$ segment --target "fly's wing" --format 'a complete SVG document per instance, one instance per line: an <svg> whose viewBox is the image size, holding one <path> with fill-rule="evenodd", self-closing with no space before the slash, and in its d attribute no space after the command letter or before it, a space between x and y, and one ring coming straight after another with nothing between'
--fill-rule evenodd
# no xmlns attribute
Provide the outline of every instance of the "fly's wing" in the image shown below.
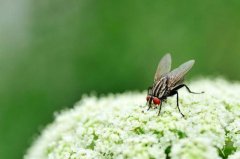
<svg viewBox="0 0 240 159"><path fill-rule="evenodd" d="M169 72L170 72L171 68L171 56L169 53L165 55L160 61L157 68L154 78L154 82L155 82L161 78L162 76L163 75Z"/></svg>
<svg viewBox="0 0 240 159"><path fill-rule="evenodd" d="M191 61L188 61L181 65L177 68L172 71L167 75L168 77L168 86L170 89L182 82L183 82L184 77L189 70L191 69L195 62L194 60L189 60Z"/></svg>

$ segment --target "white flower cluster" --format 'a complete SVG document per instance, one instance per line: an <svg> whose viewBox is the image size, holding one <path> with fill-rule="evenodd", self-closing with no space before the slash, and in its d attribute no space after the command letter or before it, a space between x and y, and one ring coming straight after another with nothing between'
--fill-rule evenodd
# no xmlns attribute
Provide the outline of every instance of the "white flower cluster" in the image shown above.
<svg viewBox="0 0 240 159"><path fill-rule="evenodd" d="M163 103L163 107L160 116L157 116L158 109L151 109L147 111L146 100L146 92L141 93L131 92L98 98L94 97L85 97L72 109L64 111L56 115L55 121L46 128L25 155L25 159L99 159L103 158L110 159L162 159L166 158L173 159L216 159L221 158L240 159L240 84L236 83L230 83L222 79L214 79L210 80L199 80L190 84L189 87L194 91L205 91L205 94L190 94L184 89L179 90L179 98L180 107L186 118L181 117L176 106L176 97L169 97L167 102Z"/></svg>

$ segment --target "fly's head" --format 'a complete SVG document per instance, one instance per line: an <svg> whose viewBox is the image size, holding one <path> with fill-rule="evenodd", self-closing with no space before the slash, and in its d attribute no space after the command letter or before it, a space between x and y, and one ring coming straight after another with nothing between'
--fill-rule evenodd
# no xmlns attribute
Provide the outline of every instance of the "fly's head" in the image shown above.
<svg viewBox="0 0 240 159"><path fill-rule="evenodd" d="M152 88L154 87L149 87L148 90L148 94L146 98L148 104L150 107L152 103L156 105L160 105L161 103L161 98L155 97L153 94Z"/></svg>
<svg viewBox="0 0 240 159"><path fill-rule="evenodd" d="M161 103L161 99L157 97L151 96L153 95L148 94L146 98L148 104L151 105L152 103L152 102L156 105L160 105Z"/></svg>

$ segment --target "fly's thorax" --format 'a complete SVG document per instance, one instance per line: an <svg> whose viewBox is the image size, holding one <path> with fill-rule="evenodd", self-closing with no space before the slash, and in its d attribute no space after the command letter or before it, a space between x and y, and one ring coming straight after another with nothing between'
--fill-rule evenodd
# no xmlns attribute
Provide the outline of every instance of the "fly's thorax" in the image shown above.
<svg viewBox="0 0 240 159"><path fill-rule="evenodd" d="M158 80L154 82L152 89L152 95L159 98L163 97L165 93L168 89L167 86L168 80L167 76L165 76L163 77Z"/></svg>

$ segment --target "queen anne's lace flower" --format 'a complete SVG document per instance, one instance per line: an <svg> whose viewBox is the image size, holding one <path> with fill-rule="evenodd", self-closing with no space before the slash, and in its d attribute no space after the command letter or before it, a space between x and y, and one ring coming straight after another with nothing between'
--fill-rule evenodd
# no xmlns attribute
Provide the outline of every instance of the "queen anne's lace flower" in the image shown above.
<svg viewBox="0 0 240 159"><path fill-rule="evenodd" d="M220 159L220 158L216 149L217 148L214 148L211 142L211 140L209 140L206 138L201 138L195 137L197 138L185 138L180 140L172 146L171 153L171 155L172 159Z"/></svg>
<svg viewBox="0 0 240 159"><path fill-rule="evenodd" d="M239 151L237 152L236 152L228 157L230 158L228 159L240 159L240 151Z"/></svg>
<svg viewBox="0 0 240 159"><path fill-rule="evenodd" d="M190 88L195 91L205 91L205 93L198 95L190 94L182 88L179 92L180 96L180 108L186 117L182 118L176 107L176 98L170 96L165 104L164 102L160 116L157 116L158 109L152 109L147 112L146 100L145 102L146 93L129 93L110 95L101 98L91 97L85 97L72 109L57 114L55 121L46 128L25 155L25 159L81 159L112 158L123 159L127 158L136 159L161 159L165 158L180 159L214 159L223 158L240 159L240 84L236 83L229 83L221 79L215 80L200 80L191 84Z"/></svg>

